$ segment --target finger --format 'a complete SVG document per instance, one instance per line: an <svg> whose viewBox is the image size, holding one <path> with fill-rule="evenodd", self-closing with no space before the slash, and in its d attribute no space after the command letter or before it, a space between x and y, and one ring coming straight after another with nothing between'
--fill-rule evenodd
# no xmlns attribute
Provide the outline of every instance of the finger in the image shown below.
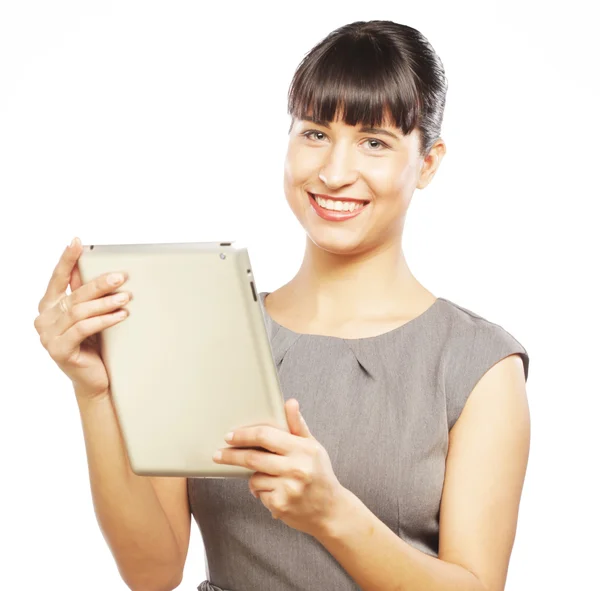
<svg viewBox="0 0 600 591"><path fill-rule="evenodd" d="M106 314L85 319L76 323L63 333L55 338L51 346L52 347L51 356L55 359L62 362L67 361L78 348L83 340L109 327L117 324L127 318L128 314L128 310L124 309L110 314Z"/></svg>
<svg viewBox="0 0 600 591"><path fill-rule="evenodd" d="M299 409L299 403L295 397L286 401L285 406L286 413L289 427L291 432L296 435L301 437L308 438L312 437L311 433Z"/></svg>
<svg viewBox="0 0 600 591"><path fill-rule="evenodd" d="M280 477L272 476L261 472L257 472L251 476L249 480L249 491L258 499L258 492L267 492L274 491Z"/></svg>
<svg viewBox="0 0 600 591"><path fill-rule="evenodd" d="M98 298L114 292L121 287L128 279L128 274L124 272L115 273L111 272L100 275L77 288L69 297L72 305ZM118 275L119 277L118 281L114 282L112 278Z"/></svg>
<svg viewBox="0 0 600 591"><path fill-rule="evenodd" d="M71 293L76 290L83 285L78 264L75 264L71 273L70 284ZM82 251L80 242L73 246L73 249L77 249L78 253L76 256L76 262L80 256Z"/></svg>
<svg viewBox="0 0 600 591"><path fill-rule="evenodd" d="M282 455L286 455L290 453L294 446L293 435L273 426L267 425L258 425L256 426L246 427L240 428L234 431L231 439L224 439L231 445L235 447L261 447L271 452Z"/></svg>
<svg viewBox="0 0 600 591"><path fill-rule="evenodd" d="M303 436L307 438L313 438L312 434L302 414L299 412L300 421L302 425L302 436Z"/></svg>
<svg viewBox="0 0 600 591"><path fill-rule="evenodd" d="M113 292L127 280L127 274L122 272L123 279L116 284L109 283L109 279L112 273L106 273L84 284L67 296L63 294L59 300L55 303L49 316L50 322L61 322L64 316L70 316L74 308L79 304L100 298Z"/></svg>
<svg viewBox="0 0 600 591"><path fill-rule="evenodd" d="M302 426L300 422L298 414L296 409L298 405L296 399L290 399L285 402L284 408L285 407L286 418L290 432L299 437L302 431Z"/></svg>
<svg viewBox="0 0 600 591"><path fill-rule="evenodd" d="M71 275L72 270L78 257L79 250L68 246L66 247L53 271L45 293L40 303L39 310L41 312L50 306L54 304L67 289ZM74 237L74 242L77 243L78 239Z"/></svg>
<svg viewBox="0 0 600 591"><path fill-rule="evenodd" d="M287 457L267 452L230 447L232 448L220 448L222 455L221 459L216 459L213 455L213 462L220 464L224 464L235 465L247 468L251 470L261 472L275 476L283 475L289 471L289 460Z"/></svg>
<svg viewBox="0 0 600 591"><path fill-rule="evenodd" d="M131 293L125 291L75 304L58 316L53 327L54 333L61 335L76 323L88 318L117 311L118 309L127 305L131 299Z"/></svg>

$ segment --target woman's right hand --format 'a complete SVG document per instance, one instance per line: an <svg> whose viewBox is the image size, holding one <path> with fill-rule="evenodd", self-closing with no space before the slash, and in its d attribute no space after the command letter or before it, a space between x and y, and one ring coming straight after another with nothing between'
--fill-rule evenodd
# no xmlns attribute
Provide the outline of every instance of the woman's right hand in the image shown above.
<svg viewBox="0 0 600 591"><path fill-rule="evenodd" d="M70 246L66 248L59 260L50 279L47 289L38 306L39 315L35 318L34 325L40 337L41 343L62 371L71 379L78 397L82 396L89 398L106 394L109 390L109 378L101 356L97 336L100 331L116 324L128 316L128 310L120 308L132 298L129 292L107 295L120 287L127 278L126 273L123 280L114 284L108 282L111 274L104 274L83 285L76 263L83 250L80 241L76 238ZM117 297L126 295L125 301L117 301ZM66 290L70 284L71 293L67 295Z"/></svg>

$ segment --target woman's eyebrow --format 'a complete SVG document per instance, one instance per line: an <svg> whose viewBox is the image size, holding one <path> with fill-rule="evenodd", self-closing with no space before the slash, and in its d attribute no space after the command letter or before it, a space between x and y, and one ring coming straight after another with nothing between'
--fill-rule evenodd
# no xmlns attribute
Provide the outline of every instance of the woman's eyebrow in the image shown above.
<svg viewBox="0 0 600 591"><path fill-rule="evenodd" d="M395 134L384 129L362 126L359 131L362 132L370 133L375 134L381 134L389 136L399 141L399 137Z"/></svg>
<svg viewBox="0 0 600 591"><path fill-rule="evenodd" d="M362 126L359 130L360 133L366 132L364 133L380 134L389 136L399 141L400 138L395 134L391 132L381 128L370 127L366 126ZM324 127L331 129L330 124L326 121L317 120L309 117L299 119L303 121L311 122Z"/></svg>

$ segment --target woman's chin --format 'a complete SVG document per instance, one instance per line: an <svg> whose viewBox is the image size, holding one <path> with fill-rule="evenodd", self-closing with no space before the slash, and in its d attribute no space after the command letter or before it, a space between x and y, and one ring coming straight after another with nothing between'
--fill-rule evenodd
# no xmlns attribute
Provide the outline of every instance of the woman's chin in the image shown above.
<svg viewBox="0 0 600 591"><path fill-rule="evenodd" d="M368 217L358 216L350 220L338 222L326 220L317 215L313 208L309 210L299 207L297 203L290 203L292 211L310 239L316 246L330 253L344 255L357 254L368 248L366 241L369 224L360 222L369 222ZM370 213L365 211L364 215Z"/></svg>
<svg viewBox="0 0 600 591"><path fill-rule="evenodd" d="M353 232L340 230L329 230L321 228L307 230L307 234L315 246L333 254L345 255L356 254L365 248L364 237L355 231Z"/></svg>

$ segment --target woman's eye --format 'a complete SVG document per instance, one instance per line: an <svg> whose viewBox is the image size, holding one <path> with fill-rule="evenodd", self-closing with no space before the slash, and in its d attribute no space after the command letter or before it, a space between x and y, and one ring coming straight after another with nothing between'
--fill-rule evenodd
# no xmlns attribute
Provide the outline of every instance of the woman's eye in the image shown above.
<svg viewBox="0 0 600 591"><path fill-rule="evenodd" d="M318 134L322 136L325 135L323 132L321 132L313 130L309 130L309 131L303 133L302 135L306 137L308 137L312 135L313 134Z"/></svg>
<svg viewBox="0 0 600 591"><path fill-rule="evenodd" d="M385 145L381 142L379 140L373 139L369 139L365 141L368 143L372 143L373 142L377 144L383 148Z"/></svg>
<svg viewBox="0 0 600 591"><path fill-rule="evenodd" d="M370 145L371 145L370 151L380 151L383 149L387 148L386 144L376 139L372 138L369 138L364 141ZM313 135L325 136L325 133L315 130L309 130L301 134L308 138L313 139ZM372 145L374 142L377 146L373 149ZM321 137L316 140L320 141Z"/></svg>

